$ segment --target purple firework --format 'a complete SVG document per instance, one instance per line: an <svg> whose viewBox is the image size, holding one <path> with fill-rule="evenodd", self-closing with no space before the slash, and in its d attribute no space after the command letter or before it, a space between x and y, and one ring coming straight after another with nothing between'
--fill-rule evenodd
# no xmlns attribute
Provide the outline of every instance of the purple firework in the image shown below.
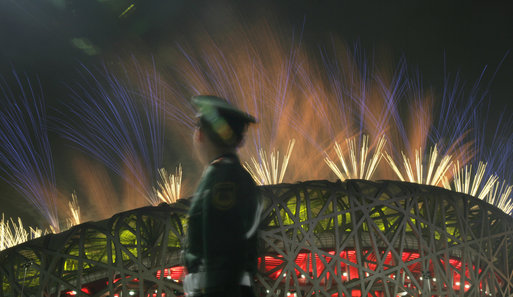
<svg viewBox="0 0 513 297"><path fill-rule="evenodd" d="M146 198L152 205L159 202L152 189L152 183L157 180L159 169L162 165L164 137L163 130L162 94L160 79L153 64L153 70L143 70L134 59L133 68L121 67L120 75L110 70L105 66L101 69L91 70L83 65L81 73L84 80L69 87L71 95L57 124L59 130L64 137L76 144L79 149L91 155L100 161L128 182L133 183L138 192Z"/></svg>
<svg viewBox="0 0 513 297"><path fill-rule="evenodd" d="M9 86L5 78L0 78L0 98L2 106L0 113L0 177L11 185L41 213L55 233L59 231L59 223L56 204L57 196L53 162L47 127L47 119L43 94L39 80L35 86L28 78L19 77L14 70L13 77L16 83L15 90Z"/></svg>

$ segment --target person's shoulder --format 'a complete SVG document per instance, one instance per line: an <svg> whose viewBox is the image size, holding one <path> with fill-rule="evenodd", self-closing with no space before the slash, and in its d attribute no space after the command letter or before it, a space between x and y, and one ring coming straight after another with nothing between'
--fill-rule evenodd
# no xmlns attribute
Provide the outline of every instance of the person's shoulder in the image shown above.
<svg viewBox="0 0 513 297"><path fill-rule="evenodd" d="M228 159L224 158L219 158L212 161L209 165L207 169L205 178L210 182L216 183L221 181L233 179L234 171L233 169L235 164Z"/></svg>

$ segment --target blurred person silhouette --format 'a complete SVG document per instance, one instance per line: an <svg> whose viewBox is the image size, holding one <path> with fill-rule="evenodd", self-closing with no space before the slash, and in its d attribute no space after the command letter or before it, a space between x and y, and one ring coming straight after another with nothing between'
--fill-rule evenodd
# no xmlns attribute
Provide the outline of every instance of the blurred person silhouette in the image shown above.
<svg viewBox="0 0 513 297"><path fill-rule="evenodd" d="M185 261L187 272L184 281L184 290L187 297L254 297L252 285L257 268L257 231L260 220L261 207L259 191L251 176L242 166L236 151L242 145L248 126L256 121L254 117L238 109L223 98L207 95L192 97L192 102L198 112L198 124L194 134L194 147L201 162L207 166L201 178L192 200L188 215L187 245L185 251Z"/></svg>

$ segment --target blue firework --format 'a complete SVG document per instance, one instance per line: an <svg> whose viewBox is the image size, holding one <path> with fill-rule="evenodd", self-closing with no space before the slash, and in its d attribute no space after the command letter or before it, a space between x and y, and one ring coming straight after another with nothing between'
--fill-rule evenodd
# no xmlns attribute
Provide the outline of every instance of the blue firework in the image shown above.
<svg viewBox="0 0 513 297"><path fill-rule="evenodd" d="M59 231L59 222L56 203L57 197L53 159L48 134L45 102L42 89L38 80L34 85L27 77L21 77L13 70L12 75L15 82L11 87L4 77L0 77L0 101L2 105L0 112L0 177L6 181L22 194L46 220L54 231Z"/></svg>
<svg viewBox="0 0 513 297"><path fill-rule="evenodd" d="M93 156L126 180L131 183L135 183L136 189L152 204L157 204L158 200L153 193L152 186L158 176L158 170L162 165L164 143L162 98L163 94L161 89L160 78L153 63L151 70L143 69L134 59L132 68L122 66L120 71L116 72L110 70L105 66L99 69L92 70L83 65L81 70L82 80L68 87L71 95L60 113L56 126L63 136L74 143L81 150Z"/></svg>

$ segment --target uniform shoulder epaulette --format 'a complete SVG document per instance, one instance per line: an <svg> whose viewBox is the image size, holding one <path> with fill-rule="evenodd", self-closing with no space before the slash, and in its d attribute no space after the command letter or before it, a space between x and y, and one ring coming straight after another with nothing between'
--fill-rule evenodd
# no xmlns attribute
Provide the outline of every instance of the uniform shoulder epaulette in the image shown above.
<svg viewBox="0 0 513 297"><path fill-rule="evenodd" d="M221 158L216 159L211 162L211 165L217 165L223 163L223 162L225 158L221 157Z"/></svg>

